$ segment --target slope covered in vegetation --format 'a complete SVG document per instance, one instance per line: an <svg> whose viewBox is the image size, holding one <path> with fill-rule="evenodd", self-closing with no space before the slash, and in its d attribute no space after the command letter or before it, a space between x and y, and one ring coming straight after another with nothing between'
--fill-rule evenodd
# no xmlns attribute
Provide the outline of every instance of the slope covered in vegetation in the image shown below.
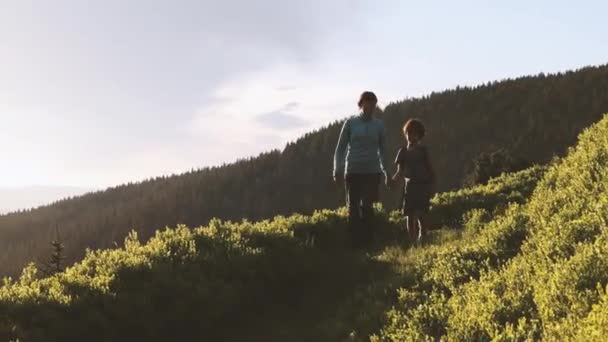
<svg viewBox="0 0 608 342"><path fill-rule="evenodd" d="M295 213L309 214L319 208L335 208L342 204L344 196L331 181L332 156L341 124L337 122L287 145L283 151L274 151L224 166L197 170L183 174L120 186L29 211L0 216L0 274L16 274L29 261L38 259L47 253L57 225L66 241L66 254L71 261L82 259L85 248L110 248L116 241L120 244L131 229L135 229L142 240L147 240L157 229L182 223L192 227L207 224L212 217L239 221L244 218L257 220ZM430 129L427 139L437 169L440 173L438 189L444 191L458 187L471 167L471 161L483 152L490 152L504 148L517 157L533 163L546 163L555 155L560 155L573 143L581 130L601 118L601 113L608 111L608 65L552 75L540 75L489 83L474 87L461 87L389 104L382 114L387 128L389 155L393 156L402 142L401 127L407 118L420 117ZM399 193L382 193L384 207L394 208L398 201Z"/></svg>
<svg viewBox="0 0 608 342"><path fill-rule="evenodd" d="M375 224L379 236L373 248L362 254L347 249L345 209L319 211L310 216L297 215L258 222L231 223L214 220L207 226L191 230L182 226L160 232L146 244L139 243L135 232L125 241L125 248L89 252L83 261L51 277L37 278L35 266L26 267L18 280L6 280L0 291L0 337L5 339L38 340L182 340L212 339L235 340L368 340L377 341L430 340L600 340L608 335L606 305L608 298L608 116L582 134L577 146L547 167L535 167L513 174L506 174L482 186L437 196L433 201L433 215L464 225L462 229L435 230L421 248L404 244L401 217L378 208Z"/></svg>
<svg viewBox="0 0 608 342"><path fill-rule="evenodd" d="M477 232L473 239L461 239L459 243L429 249L406 259L398 255L393 260L402 264L408 277L399 292L399 303L388 315L388 323L373 340L433 340L445 336L447 340L504 341L522 341L531 339L601 341L608 336L607 286L608 278L608 117L581 134L579 145L570 151L567 157L550 167L527 204L510 206L505 213L486 223L480 223L478 217L470 222L468 229Z"/></svg>
<svg viewBox="0 0 608 342"><path fill-rule="evenodd" d="M0 339L28 341L57 340L67 341L164 340L298 340L303 341L318 340L335 341L350 337L356 340L364 339L382 327L385 313L396 300L395 291L404 276L394 270L394 265L369 255L376 255L389 246L396 252L407 245L400 215L377 208L376 220L377 240L369 254L353 252L347 246L346 209L317 211L311 216L296 215L255 223L246 222L234 223L214 220L207 226L191 230L183 226L158 232L149 242L142 244L134 231L126 240L122 249L90 251L82 261L65 271L46 278L32 265L24 269L19 280L6 280L0 291ZM488 185L439 196L434 199L434 212L448 222L460 222L460 217L493 212L500 213L509 201L523 201L546 168L534 167L528 170L495 178ZM460 234L456 229L433 232L429 245L458 240ZM485 202L478 199L485 194L489 200Z"/></svg>

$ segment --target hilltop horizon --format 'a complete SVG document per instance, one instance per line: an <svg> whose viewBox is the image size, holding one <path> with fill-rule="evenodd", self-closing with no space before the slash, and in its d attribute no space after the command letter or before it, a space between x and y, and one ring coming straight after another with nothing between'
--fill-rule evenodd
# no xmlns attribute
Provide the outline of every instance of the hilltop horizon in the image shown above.
<svg viewBox="0 0 608 342"><path fill-rule="evenodd" d="M0 169L0 185L44 184L104 188L159 176L186 172L190 169L218 165L279 148L309 132L355 113L357 96L364 90L375 90L382 107L405 98L418 98L440 90L527 75L547 74L605 62L608 55L602 14L608 10L606 3L590 3L576 7L562 3L516 1L492 6L470 3L392 2L381 5L373 2L340 0L287 3L275 0L259 2L221 2L193 1L152 3L140 0L124 2L93 1L84 3L62 0L51 3L10 3L0 14L4 43L0 57L0 112L4 118L0 133L4 168Z"/></svg>
<svg viewBox="0 0 608 342"><path fill-rule="evenodd" d="M32 185L30 186L15 186L11 187L5 186L0 186L0 215L16 212L16 211L32 209L42 206L51 204L59 200L71 197L78 196L98 190L94 188L87 188L72 186L44 185Z"/></svg>
<svg viewBox="0 0 608 342"><path fill-rule="evenodd" d="M55 190L60 196L47 196L41 201L34 198L28 202L35 203L29 206L20 206L14 210L15 206L8 206L10 211L22 209L31 209L41 205L45 205L69 196L78 196L89 192L100 191L135 183L139 183L158 178L178 176L183 175L189 172L221 167L257 157L261 154L270 153L274 151L281 151L291 144L295 143L308 135L327 128L336 122L340 122L350 116L355 115L359 112L355 109L352 113L343 115L331 121L323 123L301 134L279 146L255 152L229 160L225 160L216 164L204 165L192 165L185 169L167 173L156 174L141 178L129 179L119 183L78 185L50 184L27 184L18 186L0 185L0 196L2 191L8 192L21 190L25 193L30 190L43 189ZM458 90L474 89L494 84L521 80L526 78L560 76L569 73L574 73L587 69L608 67L608 61L598 64L580 66L575 68L549 71L541 71L531 74L520 74L498 79L493 79L471 84L458 84L452 87L431 90L416 96L405 95L390 101L385 101L386 105L379 108L383 110L386 106L404 101L425 99L435 94L447 93ZM7 212L3 205L0 197L0 215Z"/></svg>

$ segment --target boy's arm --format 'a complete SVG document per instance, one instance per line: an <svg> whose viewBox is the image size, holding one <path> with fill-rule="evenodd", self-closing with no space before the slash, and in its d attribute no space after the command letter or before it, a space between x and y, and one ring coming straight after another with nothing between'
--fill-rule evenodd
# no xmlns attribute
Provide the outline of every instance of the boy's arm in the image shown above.
<svg viewBox="0 0 608 342"><path fill-rule="evenodd" d="M400 178L401 172L401 168L400 164L397 164L397 169L393 175L392 178L392 180L397 180L399 176Z"/></svg>
<svg viewBox="0 0 608 342"><path fill-rule="evenodd" d="M350 139L350 133L349 120L347 119L344 123L341 130L338 141L335 151L334 156L334 162L333 175L334 179L343 176L344 172L345 158L345 154L348 143Z"/></svg>
<svg viewBox="0 0 608 342"><path fill-rule="evenodd" d="M397 168L395 173L393 174L392 179L392 180L396 180L401 174L402 172L401 168L403 148L400 148L395 159L394 164L395 164Z"/></svg>

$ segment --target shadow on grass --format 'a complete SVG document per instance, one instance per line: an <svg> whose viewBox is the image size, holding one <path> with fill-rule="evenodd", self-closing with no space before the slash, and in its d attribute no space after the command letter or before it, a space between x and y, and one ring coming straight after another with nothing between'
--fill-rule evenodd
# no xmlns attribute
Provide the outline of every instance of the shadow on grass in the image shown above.
<svg viewBox="0 0 608 342"><path fill-rule="evenodd" d="M164 257L146 266L122 268L116 272L107 289L97 287L94 280L58 278L44 289L45 295L33 295L27 300L0 302L0 338L7 340L19 338L23 341L202 341L320 341L367 340L367 336L382 326L385 311L390 307L395 297L393 282L394 275L390 265L373 260L365 253L352 251L319 235L316 246L290 236L252 233L248 238L253 249L248 251L233 249L227 242L203 236L196 236L196 256L179 260ZM53 299L53 290L71 297L69 304L62 304ZM376 243L376 250L381 249L384 237ZM332 232L339 239L342 232Z"/></svg>

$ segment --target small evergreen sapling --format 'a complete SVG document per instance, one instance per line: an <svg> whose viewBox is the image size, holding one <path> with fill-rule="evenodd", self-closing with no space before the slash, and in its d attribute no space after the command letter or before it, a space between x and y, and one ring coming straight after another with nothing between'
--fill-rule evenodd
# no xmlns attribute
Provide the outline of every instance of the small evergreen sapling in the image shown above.
<svg viewBox="0 0 608 342"><path fill-rule="evenodd" d="M51 248L52 249L50 257L46 260L42 260L40 263L40 268L45 276L49 276L62 271L64 266L63 261L65 260L64 249L64 242L60 236L59 229L56 225L56 235L54 240L50 242Z"/></svg>

